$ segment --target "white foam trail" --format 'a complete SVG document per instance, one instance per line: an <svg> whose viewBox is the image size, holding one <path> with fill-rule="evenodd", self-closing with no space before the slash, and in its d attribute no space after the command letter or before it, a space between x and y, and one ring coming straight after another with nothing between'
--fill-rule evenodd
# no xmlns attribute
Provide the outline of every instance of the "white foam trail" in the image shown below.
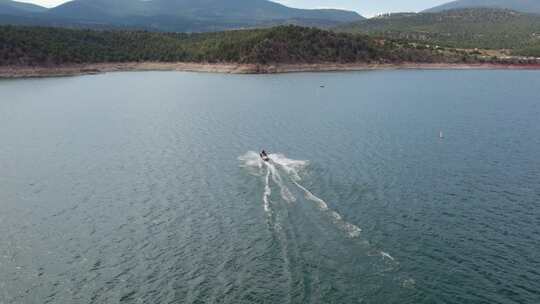
<svg viewBox="0 0 540 304"><path fill-rule="evenodd" d="M357 226L353 224L346 222L344 222L345 228L351 238L354 238L359 236L362 230Z"/></svg>
<svg viewBox="0 0 540 304"><path fill-rule="evenodd" d="M332 216L337 220L342 220L341 214L340 216L336 211L335 213L335 211L331 211Z"/></svg>
<svg viewBox="0 0 540 304"><path fill-rule="evenodd" d="M270 154L269 157L272 162L280 166L284 169L287 174L292 175L295 179L299 180L300 178L298 172L300 170L308 165L308 161L302 160L296 160L290 159L281 154L275 153L277 154ZM266 164L270 164L263 161L257 152L253 151L248 151L247 153L237 158L242 162L242 167L262 168Z"/></svg>
<svg viewBox="0 0 540 304"><path fill-rule="evenodd" d="M263 166L263 162L259 155L256 152L252 151L248 151L247 153L237 158L242 162L242 166L245 167L259 168L260 170Z"/></svg>
<svg viewBox="0 0 540 304"><path fill-rule="evenodd" d="M384 260L384 258L387 258L391 260L391 261L395 261L395 259L389 254L385 252L381 251L380 253Z"/></svg>
<svg viewBox="0 0 540 304"><path fill-rule="evenodd" d="M299 184L295 181L292 182L298 187L305 192L305 198L309 200L313 201L317 203L320 210L321 209L322 211L326 211L329 209L325 201L319 198L314 195L308 190L304 187ZM332 212L336 214L338 213Z"/></svg>
<svg viewBox="0 0 540 304"><path fill-rule="evenodd" d="M279 186L282 199L290 203L295 202L296 199L289 189L285 185L279 172L274 164L280 166L288 175L297 187L304 191L306 199L315 202L320 210L325 212L329 212L334 221L339 227L347 232L349 236L353 238L360 236L361 230L359 227L345 221L341 215L334 211L330 210L326 202L298 183L301 179L299 174L300 170L306 167L310 163L305 160L298 160L290 159L282 154L269 154L270 162L264 162L256 151L250 151L238 158L242 162L244 167L257 168L260 170L265 166L268 168L265 180L265 191L263 195L264 208L266 212L271 212L269 199L271 192L269 182L271 177L274 183Z"/></svg>
<svg viewBox="0 0 540 304"><path fill-rule="evenodd" d="M264 162L258 154L252 150L237 158L243 162L241 166L257 170L258 175L262 176L264 167L267 167L265 178L265 187L263 195L264 211L271 214L270 199L271 194L270 177L279 186L282 198L288 202L294 202L296 199L284 184L281 176L275 165L281 167L287 174L295 185L304 192L306 199L315 202L320 210L328 213L331 217L333 222L341 229L348 233L351 238L355 238L359 236L362 230L357 226L347 222L343 218L340 214L330 209L325 201L315 195L310 191L299 183L301 180L299 172L310 163L304 160L296 160L290 159L281 154L269 154L270 162ZM397 263L393 257L389 253L379 250L377 254L381 256L383 260L386 259ZM280 231L282 229L278 219L275 224L276 231ZM366 240L365 244L370 244Z"/></svg>
<svg viewBox="0 0 540 304"><path fill-rule="evenodd" d="M265 193L271 192L269 182L269 178L271 175L272 180L279 186L280 190L281 197L286 201L290 203L295 202L296 199L289 189L284 185L282 178L275 166L270 162L266 162L262 160L259 154L254 151L248 151L247 153L237 158L242 162L241 166L246 167L252 169L258 169L260 173L258 174L262 176L262 168L264 167L268 168L266 181L265 186ZM280 154L271 154L269 156L272 161L276 160L284 164L290 164L291 168L297 167L299 163L295 161L286 159L285 157ZM264 195L263 199L268 202L268 209L269 207L269 195Z"/></svg>
<svg viewBox="0 0 540 304"><path fill-rule="evenodd" d="M328 211L340 227L342 227L348 234L352 238L358 237L361 233L361 229L357 226L347 222L343 220L342 216L338 213L329 209L327 203L322 199L316 196L303 186L293 180L293 182L296 186L305 192L305 198L312 201L316 203L321 211Z"/></svg>
<svg viewBox="0 0 540 304"><path fill-rule="evenodd" d="M270 207L269 200L271 193L271 189L269 184L270 174L270 170L267 170L267 173L265 179L265 189L263 195L264 208L265 212L269 213L271 212Z"/></svg>
<svg viewBox="0 0 540 304"><path fill-rule="evenodd" d="M272 179L280 188L280 193L282 198L286 201L290 203L292 203L296 201L296 199L290 191L283 183L281 176L274 165L268 162L264 162L268 167L271 173Z"/></svg>
<svg viewBox="0 0 540 304"><path fill-rule="evenodd" d="M288 174L293 177L293 179L297 181L301 179L300 178L298 171L303 168L307 166L309 162L305 160L296 160L290 159L286 157L282 154L270 154L269 156L273 162L277 164L283 168L287 174Z"/></svg>

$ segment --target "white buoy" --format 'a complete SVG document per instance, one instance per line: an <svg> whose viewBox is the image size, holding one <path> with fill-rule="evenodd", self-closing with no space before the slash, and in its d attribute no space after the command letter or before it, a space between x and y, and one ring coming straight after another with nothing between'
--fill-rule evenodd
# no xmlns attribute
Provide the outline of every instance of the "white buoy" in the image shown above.
<svg viewBox="0 0 540 304"><path fill-rule="evenodd" d="M441 139L444 138L443 132L441 130L439 136Z"/></svg>

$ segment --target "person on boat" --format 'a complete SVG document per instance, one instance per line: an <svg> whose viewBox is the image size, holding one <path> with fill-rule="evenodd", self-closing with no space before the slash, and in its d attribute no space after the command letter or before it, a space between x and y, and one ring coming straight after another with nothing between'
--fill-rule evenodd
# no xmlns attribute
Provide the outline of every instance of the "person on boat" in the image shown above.
<svg viewBox="0 0 540 304"><path fill-rule="evenodd" d="M268 160L269 158L267 152L264 150L262 150L260 154L261 158L264 160Z"/></svg>

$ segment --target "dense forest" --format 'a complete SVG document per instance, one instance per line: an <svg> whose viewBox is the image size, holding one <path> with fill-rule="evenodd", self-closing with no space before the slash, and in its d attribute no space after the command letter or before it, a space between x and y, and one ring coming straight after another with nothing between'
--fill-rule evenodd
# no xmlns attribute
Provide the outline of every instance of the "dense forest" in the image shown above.
<svg viewBox="0 0 540 304"><path fill-rule="evenodd" d="M385 38L420 42L426 44L435 44L448 47L459 48L506 49L510 49L514 55L540 56L540 41L540 15L528 14L502 9L478 8L451 10L438 13L422 13L418 14L412 13L390 14L338 27L336 30L340 32L362 33Z"/></svg>
<svg viewBox="0 0 540 304"><path fill-rule="evenodd" d="M381 40L358 34L339 33L312 28L293 26L283 26L267 29L245 30L210 33L189 34L183 33L159 33L140 31L107 31L36 27L2 26L0 30L0 65L25 66L50 66L64 64L149 61L162 62L217 62L266 64L277 63L343 63L362 62L385 63L408 62L446 62L450 63L494 60L463 51L433 47L411 43L396 42L389 40Z"/></svg>

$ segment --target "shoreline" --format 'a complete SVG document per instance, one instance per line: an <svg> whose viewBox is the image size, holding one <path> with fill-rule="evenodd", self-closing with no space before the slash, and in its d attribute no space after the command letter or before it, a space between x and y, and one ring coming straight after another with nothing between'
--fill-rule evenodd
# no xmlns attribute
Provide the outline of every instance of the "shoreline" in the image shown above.
<svg viewBox="0 0 540 304"><path fill-rule="evenodd" d="M0 79L60 77L98 74L112 72L137 71L173 71L239 74L275 74L282 73L315 72L358 71L381 70L540 70L540 64L500 64L488 63L466 64L460 63L456 64L448 63L405 63L385 64L351 63L342 64L336 63L301 64L270 64L266 65L254 64L212 63L188 63L182 62L172 63L150 62L130 62L128 63L112 63L80 64L43 67L0 66Z"/></svg>

